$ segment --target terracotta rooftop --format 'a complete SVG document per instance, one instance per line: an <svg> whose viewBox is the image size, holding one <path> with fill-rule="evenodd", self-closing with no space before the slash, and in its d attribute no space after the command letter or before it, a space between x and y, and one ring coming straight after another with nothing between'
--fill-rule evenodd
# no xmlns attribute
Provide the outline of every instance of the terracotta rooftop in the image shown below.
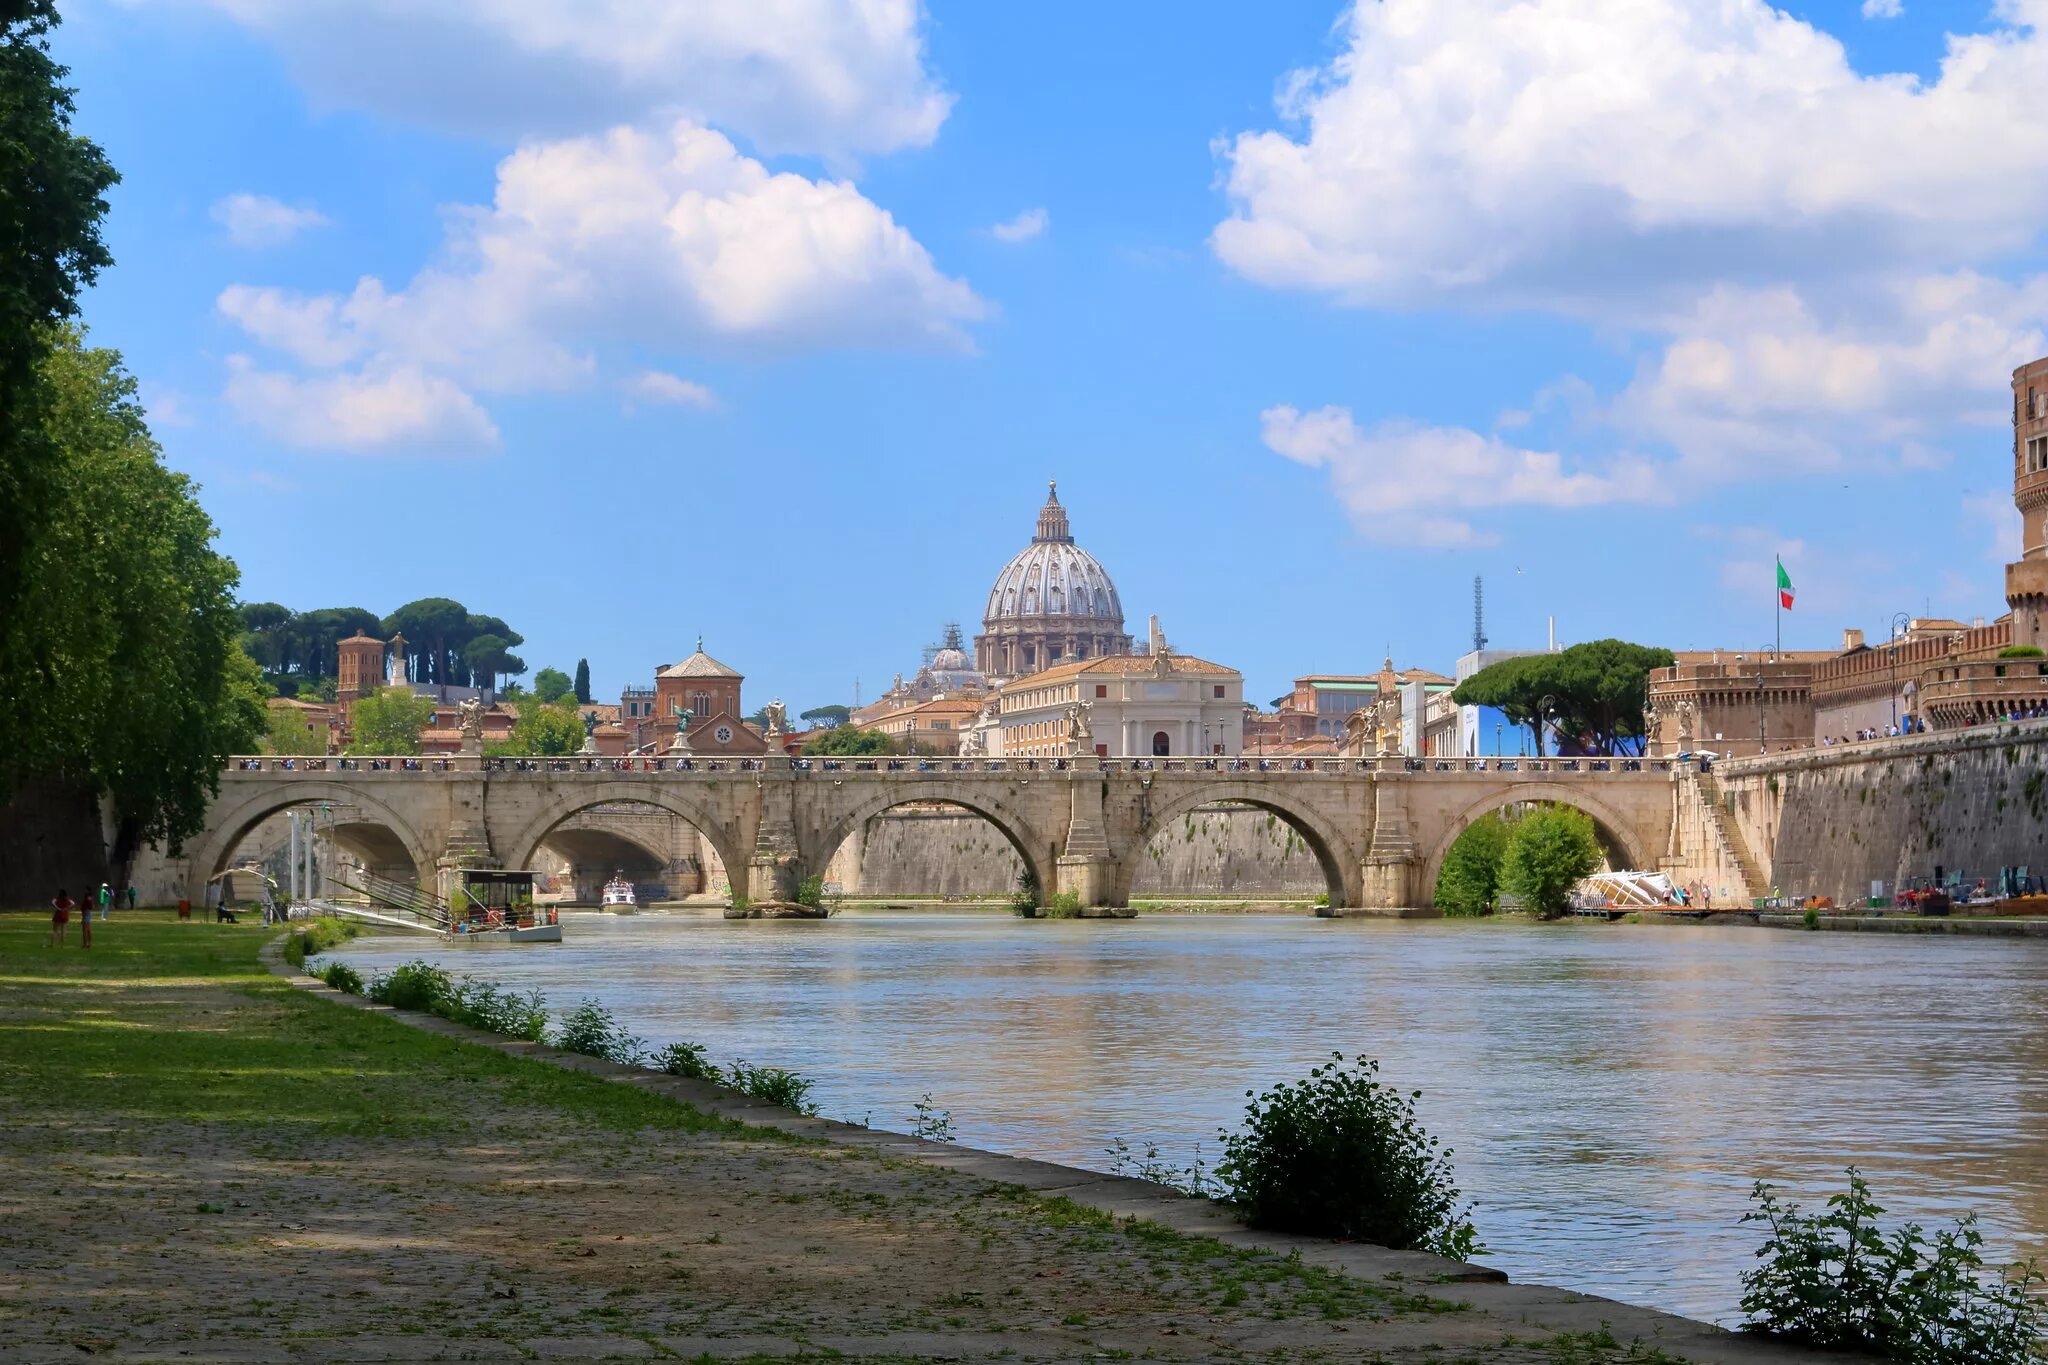
<svg viewBox="0 0 2048 1365"><path fill-rule="evenodd" d="M739 678L744 677L738 671L708 656L703 650L700 639L697 650L684 660L660 670L656 676L675 678L706 677Z"/></svg>

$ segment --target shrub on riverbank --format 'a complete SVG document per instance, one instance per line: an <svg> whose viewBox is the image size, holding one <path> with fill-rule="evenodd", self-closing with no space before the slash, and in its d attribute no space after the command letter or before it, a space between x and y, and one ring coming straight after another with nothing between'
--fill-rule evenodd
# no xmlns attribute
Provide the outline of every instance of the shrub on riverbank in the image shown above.
<svg viewBox="0 0 2048 1365"><path fill-rule="evenodd" d="M707 1059L705 1047L701 1044L679 1041L668 1045L655 1055L650 1063L652 1068L672 1076L706 1081L716 1084L725 1084L724 1073Z"/></svg>
<svg viewBox="0 0 2048 1365"><path fill-rule="evenodd" d="M1538 807L1515 822L1500 861L1499 888L1518 898L1531 913L1546 920L1565 913L1573 887L1600 864L1600 852L1593 820L1575 809L1555 805Z"/></svg>
<svg viewBox="0 0 2048 1365"><path fill-rule="evenodd" d="M345 962L335 961L325 964L319 973L320 979L330 988L354 995L362 995L365 983L359 972Z"/></svg>
<svg viewBox="0 0 2048 1365"><path fill-rule="evenodd" d="M735 1060L727 1073L727 1083L733 1088L752 1097L790 1109L801 1114L815 1116L818 1111L816 1103L810 1099L813 1080L777 1067L757 1067L743 1060Z"/></svg>
<svg viewBox="0 0 2048 1365"><path fill-rule="evenodd" d="M1013 912L1021 917L1036 917L1039 907L1040 887L1036 874L1027 866L1018 873L1015 888L1009 896L1009 903Z"/></svg>
<svg viewBox="0 0 2048 1365"><path fill-rule="evenodd" d="M585 999L565 1017L552 1043L556 1047L625 1065L638 1065L647 1058L645 1039L627 1032L610 1011L593 999Z"/></svg>
<svg viewBox="0 0 2048 1365"><path fill-rule="evenodd" d="M294 929L287 935L283 948L285 959L296 967L302 967L308 957L316 956L356 937L360 931L354 923L336 917L324 916L309 921Z"/></svg>
<svg viewBox="0 0 2048 1365"><path fill-rule="evenodd" d="M415 960L401 965L389 973L374 976L365 989L365 996L374 1002L396 1008L445 1015L447 1005L455 993L454 983L445 971L422 960Z"/></svg>
<svg viewBox="0 0 2048 1365"><path fill-rule="evenodd" d="M1376 1061L1333 1054L1333 1061L1312 1070L1303 1081L1278 1085L1247 1105L1244 1130L1223 1135L1223 1157L1215 1170L1230 1200L1240 1206L1253 1226L1309 1235L1356 1239L1399 1249L1423 1249L1461 1260L1478 1251L1477 1235L1454 1179L1449 1150L1425 1131L1414 1113L1413 1098L1380 1081Z"/></svg>
<svg viewBox="0 0 2048 1365"><path fill-rule="evenodd" d="M1825 1211L1809 1216L1775 1196L1770 1185L1759 1182L1753 1192L1759 1207L1743 1220L1769 1225L1770 1235L1757 1254L1761 1264L1743 1276L1744 1330L1825 1349L1866 1353L1912 1365L2031 1365L2041 1359L2036 1348L2048 1326L2048 1306L2032 1292L2042 1279L2031 1263L1999 1273L1985 1271L1974 1216L1928 1239L1918 1224L1907 1224L1887 1236L1875 1222L1883 1212L1855 1167L1848 1168L1849 1192L1831 1197Z"/></svg>
<svg viewBox="0 0 2048 1365"><path fill-rule="evenodd" d="M1078 918L1082 909L1078 893L1070 892L1056 892L1047 897L1043 913L1046 919L1065 919Z"/></svg>
<svg viewBox="0 0 2048 1365"><path fill-rule="evenodd" d="M1445 916L1483 916L1492 914L1497 906L1502 863L1514 826L1497 811L1480 817L1458 836L1447 852L1434 892L1435 904Z"/></svg>
<svg viewBox="0 0 2048 1365"><path fill-rule="evenodd" d="M503 988L494 982L465 977L457 985L442 1014L453 1021L509 1037L534 1042L543 1041L547 1023L544 998L538 990L522 993Z"/></svg>

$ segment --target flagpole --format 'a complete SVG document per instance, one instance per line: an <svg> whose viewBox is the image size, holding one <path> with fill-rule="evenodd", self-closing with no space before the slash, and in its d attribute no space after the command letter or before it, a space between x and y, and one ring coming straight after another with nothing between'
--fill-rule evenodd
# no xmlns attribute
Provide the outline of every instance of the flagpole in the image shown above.
<svg viewBox="0 0 2048 1365"><path fill-rule="evenodd" d="M1774 598L1776 603L1775 620L1776 655L1782 658L1782 617L1784 602L1784 592L1774 582ZM1783 575L1782 564L1782 556L1777 556L1777 565L1781 580Z"/></svg>

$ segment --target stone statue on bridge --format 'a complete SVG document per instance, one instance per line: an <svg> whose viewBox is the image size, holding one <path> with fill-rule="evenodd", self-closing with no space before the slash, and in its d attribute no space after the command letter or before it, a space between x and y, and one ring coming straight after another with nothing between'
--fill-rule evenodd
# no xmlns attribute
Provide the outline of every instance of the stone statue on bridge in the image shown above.
<svg viewBox="0 0 2048 1365"><path fill-rule="evenodd" d="M1066 716L1069 726L1069 752L1071 756L1091 755L1094 751L1093 733L1089 718L1092 702L1078 702L1067 705Z"/></svg>
<svg viewBox="0 0 2048 1365"><path fill-rule="evenodd" d="M789 732L789 718L786 706L779 697L762 707L762 713L765 724L765 734L769 737L778 737Z"/></svg>
<svg viewBox="0 0 2048 1365"><path fill-rule="evenodd" d="M688 730L693 718L693 711L672 704L671 710L676 723L675 734L668 749L671 754L687 756L693 753L688 738Z"/></svg>
<svg viewBox="0 0 2048 1365"><path fill-rule="evenodd" d="M1642 711L1643 754L1649 757L1660 757L1662 745L1659 730L1661 719L1661 713L1653 698L1647 698Z"/></svg>
<svg viewBox="0 0 2048 1365"><path fill-rule="evenodd" d="M1398 755L1400 748L1401 722L1400 702L1397 696L1383 695L1370 708L1372 726L1376 734L1378 757L1388 757Z"/></svg>
<svg viewBox="0 0 2048 1365"><path fill-rule="evenodd" d="M594 732L598 724L598 717L595 711L583 713L582 719L585 731L585 740L579 752L580 756L593 756L598 753L594 741Z"/></svg>
<svg viewBox="0 0 2048 1365"><path fill-rule="evenodd" d="M1698 706L1690 700L1681 700L1674 708L1678 726L1678 744L1680 752L1688 752L1693 748L1698 715Z"/></svg>
<svg viewBox="0 0 2048 1365"><path fill-rule="evenodd" d="M458 721L461 738L460 752L466 755L480 755L482 751L485 707L480 698L472 697L458 703Z"/></svg>

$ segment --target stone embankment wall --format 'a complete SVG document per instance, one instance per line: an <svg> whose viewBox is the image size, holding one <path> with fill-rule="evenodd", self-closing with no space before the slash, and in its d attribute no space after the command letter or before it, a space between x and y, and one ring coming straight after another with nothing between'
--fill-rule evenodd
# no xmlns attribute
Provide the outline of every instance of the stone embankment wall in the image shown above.
<svg viewBox="0 0 2048 1365"><path fill-rule="evenodd" d="M2048 722L2031 721L1724 762L1713 773L1724 822L1755 864L1784 895L1824 895L1843 905L1870 894L1872 881L1883 881L1887 895L1912 879L1930 877L1938 865L1948 872L1993 878L2001 866L2025 865L2038 874L2048 871ZM1682 828L1693 827L1681 799ZM1688 864L1698 850L1687 848Z"/></svg>
<svg viewBox="0 0 2048 1365"><path fill-rule="evenodd" d="M1153 839L1141 855L1132 895L1148 899L1173 896L1306 898L1327 889L1315 856L1289 824L1267 812L1244 807L1210 807L1195 810ZM1005 897L1015 889L1022 863L1004 836L989 822L964 811L896 811L873 818L841 847L827 876L852 896Z"/></svg>

